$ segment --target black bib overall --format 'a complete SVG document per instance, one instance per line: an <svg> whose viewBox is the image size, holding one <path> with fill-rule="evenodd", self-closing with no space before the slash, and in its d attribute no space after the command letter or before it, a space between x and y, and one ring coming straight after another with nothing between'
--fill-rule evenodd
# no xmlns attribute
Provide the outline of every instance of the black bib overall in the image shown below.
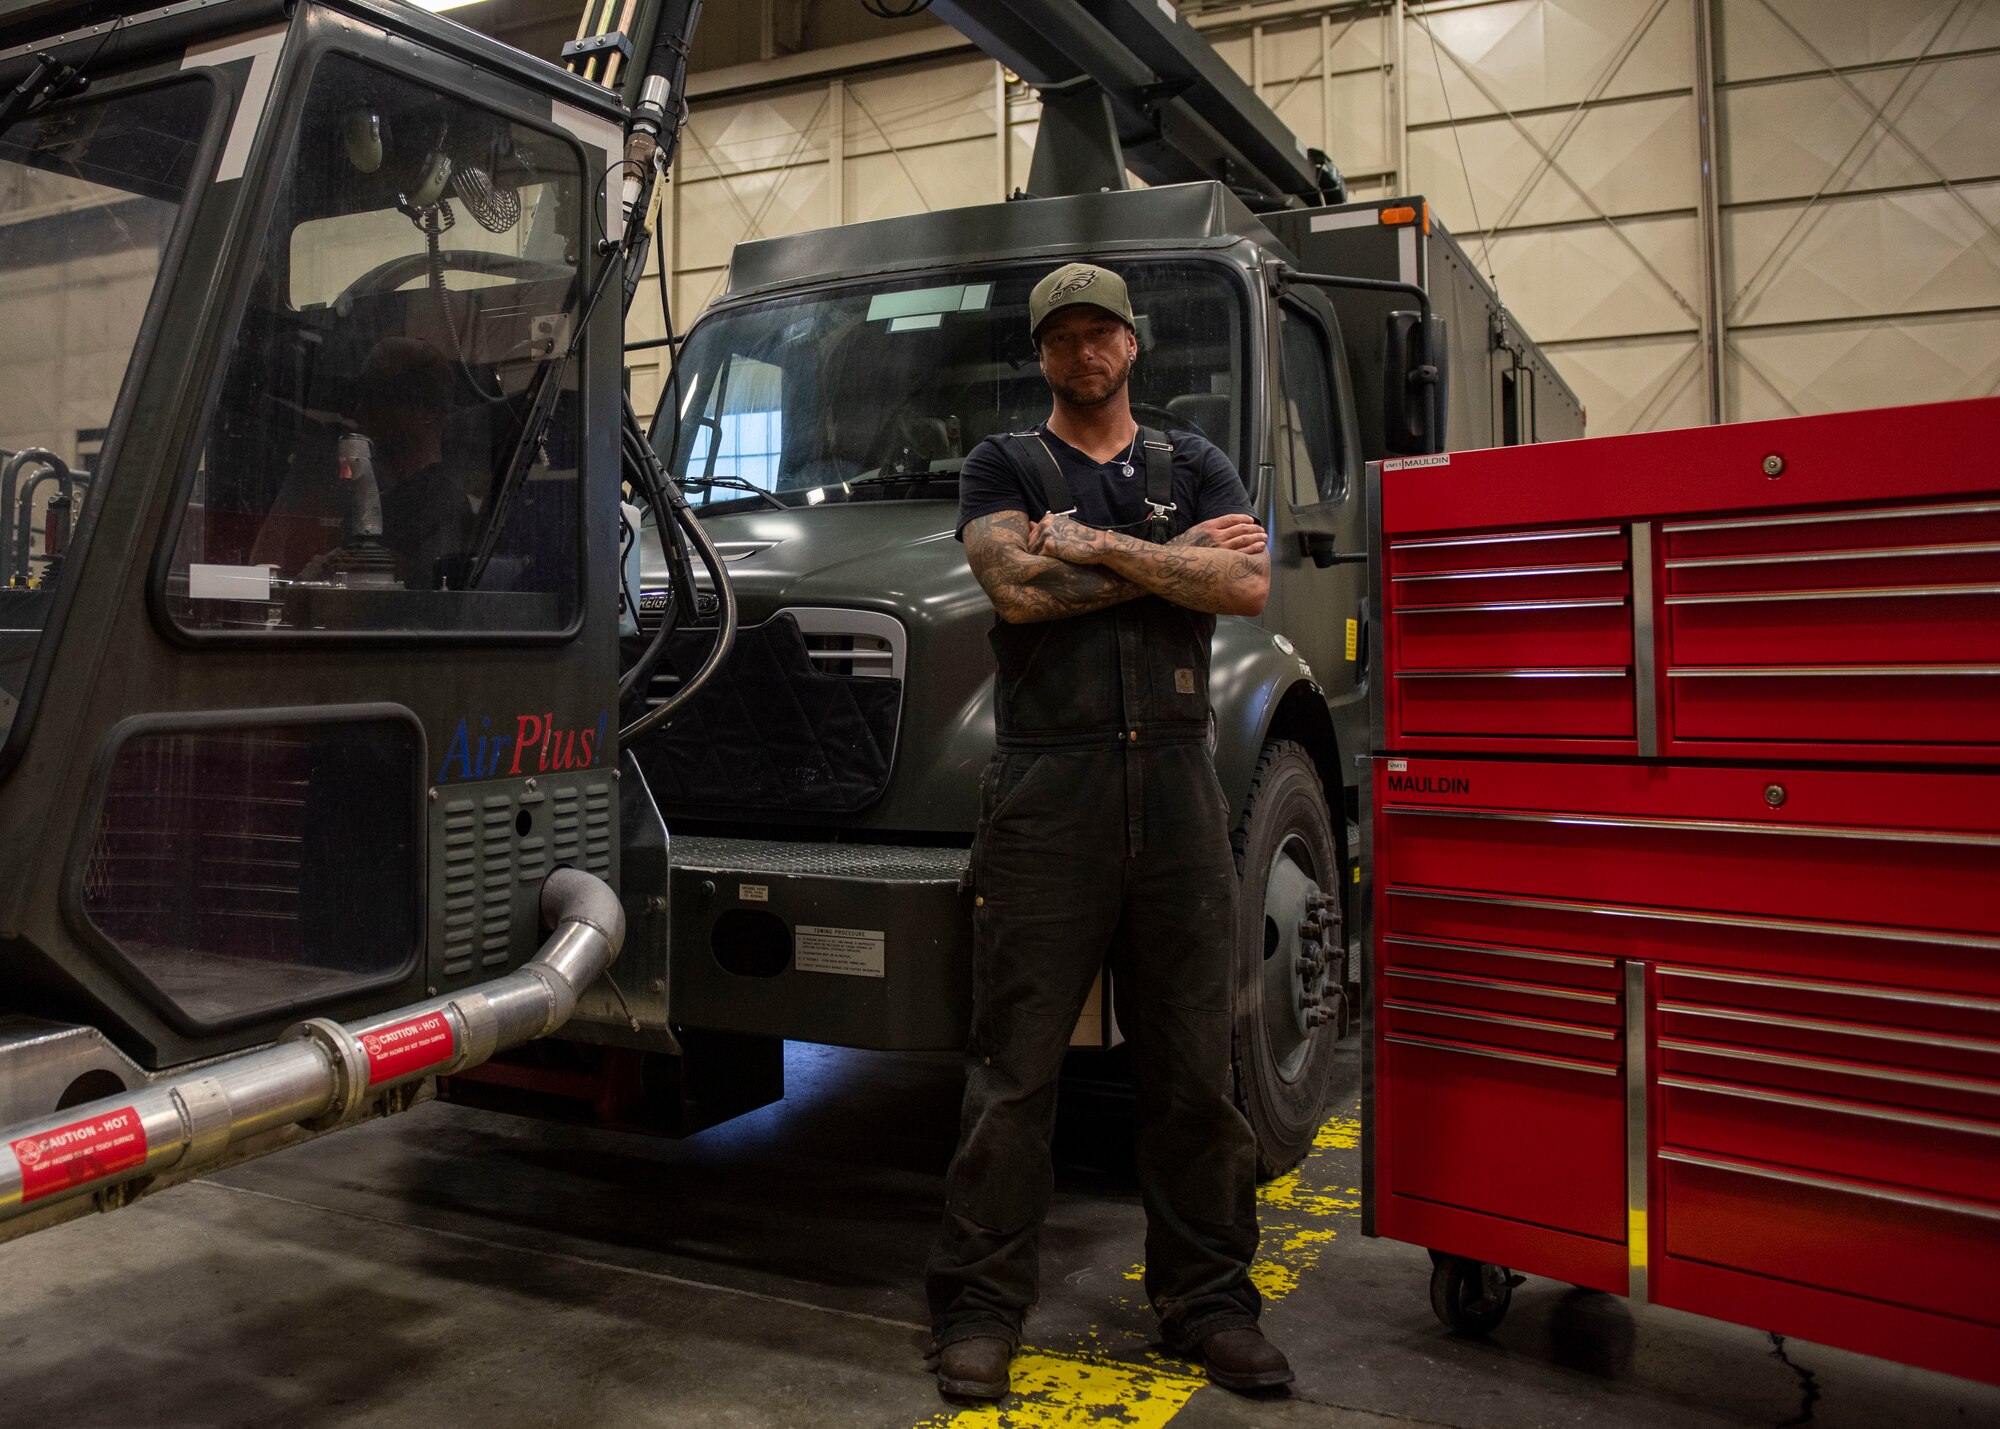
<svg viewBox="0 0 2000 1429"><path fill-rule="evenodd" d="M1037 1293L1036 1236L1052 1195L1050 1145L1060 1064L1094 978L1108 964L1118 1025L1131 1045L1137 1109L1137 1168L1147 1219L1145 1287L1170 1341L1193 1343L1218 1329L1254 1323L1260 1303L1246 1273L1256 1247L1254 1136L1230 1097L1236 874L1227 836L1232 816L1209 758L1208 654L1215 618L1149 595L1089 614L1020 626L996 622L996 753L984 777L974 853L974 1007L960 1144L948 1177L945 1221L926 1276L938 1343L991 1334L1015 1341ZM1141 429L1149 509L1141 537L1163 543L1185 526L1171 502L1171 447L1158 433ZM1041 479L1049 511L1072 510L1069 488L1050 450L1032 432L1007 439Z"/></svg>

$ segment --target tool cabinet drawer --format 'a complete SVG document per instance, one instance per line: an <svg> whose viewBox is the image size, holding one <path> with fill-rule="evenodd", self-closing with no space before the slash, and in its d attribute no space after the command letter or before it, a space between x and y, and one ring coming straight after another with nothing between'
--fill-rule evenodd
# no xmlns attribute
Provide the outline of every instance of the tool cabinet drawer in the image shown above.
<svg viewBox="0 0 2000 1429"><path fill-rule="evenodd" d="M1935 1005L1913 990L1797 978L1754 981L1708 977L1702 971L1666 966L1659 970L1655 1022L1662 1048L1678 1064L1738 1068L1720 1073L1725 1079L1753 1083L1782 1078L1787 1086L1846 1088L1845 1094L1902 1105L2000 1116L2000 1020L1990 999L1960 997Z"/></svg>
<svg viewBox="0 0 2000 1429"><path fill-rule="evenodd" d="M1836 893L1842 922L1900 927L1955 926L1966 910L1988 899L2000 878L2000 837L1982 834L1810 824L1780 820L1761 807L1762 818L1472 808L1396 803L1385 812L1399 882L1658 907L1697 902L1706 911L1785 917L1822 917ZM1550 769L1552 787L1576 777ZM1743 799L1719 812L1748 812Z"/></svg>
<svg viewBox="0 0 2000 1429"><path fill-rule="evenodd" d="M1756 666L1769 660L1774 650L1783 651L1788 660L1810 665L2000 664L2000 581L1986 593L1967 595L1944 587L1903 589L1874 594L1832 591L1768 594L1668 597L1666 625L1670 668Z"/></svg>
<svg viewBox="0 0 2000 1429"><path fill-rule="evenodd" d="M1470 538L1395 540L1388 549L1384 601L1392 687L1388 696L1390 728L1401 737L1436 741L1632 741L1636 728L1629 536L1623 525L1548 531L1483 533Z"/></svg>
<svg viewBox="0 0 2000 1429"><path fill-rule="evenodd" d="M1682 1003L1764 1011L1791 1016L1865 1022L1915 1033L1932 1033L2000 1042L2000 998L1883 984L1879 979L1893 970L1881 967L1871 981L1837 981L1821 977L1776 977L1668 965L1659 969L1659 998L1666 1004Z"/></svg>
<svg viewBox="0 0 2000 1429"><path fill-rule="evenodd" d="M2000 1195L2000 1119L1943 1116L1847 1098L1793 1092L1668 1073L1660 1077L1661 1145L1728 1157L1758 1159L1804 1170L1863 1179L1888 1179L1906 1187L1977 1200Z"/></svg>
<svg viewBox="0 0 2000 1429"><path fill-rule="evenodd" d="M1463 536L1421 537L1391 540L1388 551L1388 573L1414 586L1421 586L1426 577L1461 577L1473 582L1486 573L1548 574L1558 579L1574 574L1622 570L1628 554L1626 530L1620 525L1610 524L1548 529L1481 532Z"/></svg>
<svg viewBox="0 0 2000 1429"><path fill-rule="evenodd" d="M1384 1091L1378 1100L1383 1183L1397 1194L1614 1242L1624 1236L1623 1080L1617 1068L1604 1063L1497 1048L1470 1041L1397 1032L1380 1035L1378 1053Z"/></svg>
<svg viewBox="0 0 2000 1429"><path fill-rule="evenodd" d="M1382 1025L1388 1035L1445 1041L1472 1039L1495 1048L1579 1060L1608 1060L1615 1065L1619 1054L1620 1031L1613 1027L1518 1013L1471 1009L1460 1003L1420 1001L1398 994L1385 997L1380 1005Z"/></svg>
<svg viewBox="0 0 2000 1429"><path fill-rule="evenodd" d="M1658 1009L1660 1036L1677 1041L1726 1046L1943 1076L1991 1080L2000 1095L2000 1041L1765 1011L1704 1006L1663 1000Z"/></svg>
<svg viewBox="0 0 2000 1429"><path fill-rule="evenodd" d="M2000 1083L1986 1077L1914 1069L1873 1061L1770 1050L1731 1043L1661 1035L1656 1044L1660 1073L1731 1082L1805 1095L1869 1102L1931 1114L1981 1119L2000 1119Z"/></svg>
<svg viewBox="0 0 2000 1429"><path fill-rule="evenodd" d="M1387 934L1445 942L1500 942L1588 956L1621 957L1640 947L1662 959L1731 971L1870 980L1893 968L1898 981L1912 987L2000 996L2000 936L1989 934L1936 936L1813 920L1789 920L1698 912L1682 909L1391 885L1382 889L1381 929ZM1396 876L1393 852L1384 858L1379 874L1385 881Z"/></svg>
<svg viewBox="0 0 2000 1429"><path fill-rule="evenodd" d="M1631 618L1628 604L1620 595L1597 599L1485 603L1404 607L1395 614L1399 669L1410 671L1464 670L1491 667L1627 668L1632 662Z"/></svg>
<svg viewBox="0 0 2000 1429"><path fill-rule="evenodd" d="M1632 740L1635 728L1632 673L1622 665L1597 668L1398 671L1396 692L1400 733L1412 737L1449 737L1468 736L1531 739Z"/></svg>
<svg viewBox="0 0 2000 1429"><path fill-rule="evenodd" d="M1804 999L1787 1016L1959 1032L2000 1042L2000 1022L1969 1007L1907 1023L1894 996L1867 999L1854 989L1878 986L1925 998L1942 991L2000 1002L2000 783L1991 774L1698 767L1413 755L1378 761L1374 807L1380 935L1384 964L1476 972L1496 960L1474 952L1445 967L1434 944L1616 959L1642 951L1663 966L1828 984L1832 991L1670 991L1666 998L1776 1011L1795 993ZM1544 974L1490 973L1544 981Z"/></svg>
<svg viewBox="0 0 2000 1429"><path fill-rule="evenodd" d="M2000 1206L1984 1200L1917 1192L1882 1181L1805 1172L1756 1160L1665 1148L1659 1154L1664 1250L1668 1255L1993 1325L2000 1324L2000 1299L1992 1291L2000 1272Z"/></svg>
<svg viewBox="0 0 2000 1429"><path fill-rule="evenodd" d="M1850 747L1850 754L1914 755L1928 748L1934 757L1955 756L1979 746L2000 747L2000 666L1918 665L1870 665L1670 668L1667 724L1678 750L1703 742L1782 746L1821 745Z"/></svg>
<svg viewBox="0 0 2000 1429"><path fill-rule="evenodd" d="M1700 744L1850 746L1855 754L1910 758L1928 750L2000 749L2000 501L1973 501L1662 524L1660 590L1667 700L1662 722L1669 748L1697 753Z"/></svg>
<svg viewBox="0 0 2000 1429"><path fill-rule="evenodd" d="M1540 948L1481 942L1455 942L1389 933L1384 936L1378 966L1411 971L1532 982L1551 988L1609 995L1617 994L1620 987L1617 963L1614 958L1552 951Z"/></svg>
<svg viewBox="0 0 2000 1429"><path fill-rule="evenodd" d="M1384 997L1515 1017L1570 1022L1593 1027L1614 1028L1620 1025L1620 999L1615 992L1576 989L1521 980L1417 970L1384 963L1379 976Z"/></svg>

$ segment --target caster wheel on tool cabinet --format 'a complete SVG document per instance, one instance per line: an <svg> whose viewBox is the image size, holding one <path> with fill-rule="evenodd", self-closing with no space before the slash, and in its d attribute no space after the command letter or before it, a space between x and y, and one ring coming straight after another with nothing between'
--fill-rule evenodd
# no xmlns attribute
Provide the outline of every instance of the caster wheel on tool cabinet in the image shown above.
<svg viewBox="0 0 2000 1429"><path fill-rule="evenodd" d="M1504 1268L1458 1256L1433 1253L1434 1268L1429 1288L1432 1307L1440 1321L1450 1330L1460 1335L1483 1335L1498 1327L1510 1307L1512 1291L1523 1279Z"/></svg>

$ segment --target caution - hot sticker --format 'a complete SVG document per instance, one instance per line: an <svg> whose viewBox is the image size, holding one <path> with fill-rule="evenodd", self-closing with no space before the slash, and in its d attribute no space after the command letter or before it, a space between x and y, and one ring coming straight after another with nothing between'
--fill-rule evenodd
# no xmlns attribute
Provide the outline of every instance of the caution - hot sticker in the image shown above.
<svg viewBox="0 0 2000 1429"><path fill-rule="evenodd" d="M74 1187L81 1186L144 1163L148 1152L144 1125L135 1108L126 1107L46 1132L10 1141L9 1146L22 1170L22 1200L24 1204Z"/></svg>
<svg viewBox="0 0 2000 1429"><path fill-rule="evenodd" d="M433 1012L360 1035L370 1068L369 1084L373 1086L450 1062L455 1048L453 1028L443 1012Z"/></svg>
<svg viewBox="0 0 2000 1429"><path fill-rule="evenodd" d="M1359 628L1357 619L1349 618L1345 623L1344 658L1351 663L1358 659L1358 642Z"/></svg>

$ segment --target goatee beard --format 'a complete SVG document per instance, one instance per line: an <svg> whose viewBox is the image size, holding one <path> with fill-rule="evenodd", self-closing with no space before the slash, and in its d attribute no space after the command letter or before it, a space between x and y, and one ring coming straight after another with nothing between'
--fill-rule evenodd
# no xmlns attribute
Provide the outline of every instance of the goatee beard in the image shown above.
<svg viewBox="0 0 2000 1429"><path fill-rule="evenodd" d="M1088 410L1100 408L1127 390L1131 368L1129 364L1107 384L1101 395L1094 397L1086 397L1076 388L1050 379L1049 384L1053 393L1067 406Z"/></svg>

